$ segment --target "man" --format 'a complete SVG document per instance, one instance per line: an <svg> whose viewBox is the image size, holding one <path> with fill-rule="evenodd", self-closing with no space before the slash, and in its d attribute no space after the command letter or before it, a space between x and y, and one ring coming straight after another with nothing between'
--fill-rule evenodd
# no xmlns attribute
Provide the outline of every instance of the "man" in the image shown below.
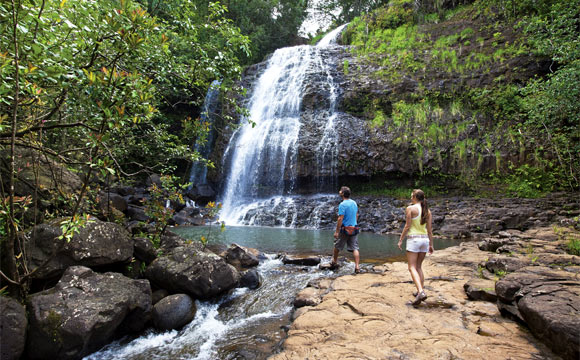
<svg viewBox="0 0 580 360"><path fill-rule="evenodd" d="M337 264L339 251L343 249L346 243L348 251L353 253L355 264L355 274L360 273L359 260L358 232L357 222L358 218L358 207L355 201L350 199L351 192L349 188L344 185L340 190L339 194L343 200L339 205L338 212L338 217L336 229L334 236L333 260L330 266L332 270L337 267Z"/></svg>

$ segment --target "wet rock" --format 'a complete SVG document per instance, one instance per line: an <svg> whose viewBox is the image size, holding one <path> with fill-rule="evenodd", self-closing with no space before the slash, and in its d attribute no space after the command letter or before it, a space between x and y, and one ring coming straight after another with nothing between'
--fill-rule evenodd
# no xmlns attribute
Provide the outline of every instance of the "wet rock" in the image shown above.
<svg viewBox="0 0 580 360"><path fill-rule="evenodd" d="M26 340L27 320L25 308L17 301L11 298L3 296L0 296L0 358L4 360L18 360L24 351Z"/></svg>
<svg viewBox="0 0 580 360"><path fill-rule="evenodd" d="M288 255L284 255L282 258L282 262L285 264L301 265L308 266L315 266L319 264L321 260L319 256L299 257Z"/></svg>
<svg viewBox="0 0 580 360"><path fill-rule="evenodd" d="M464 288L465 292L470 299L475 300L482 300L492 302L496 302L497 298L495 291L495 282L490 280L478 279L472 279L464 284Z"/></svg>
<svg viewBox="0 0 580 360"><path fill-rule="evenodd" d="M566 359L578 359L580 355L580 338L576 335L580 334L580 310L577 305L580 304L580 282L572 273L538 266L526 267L507 275L496 283L496 291L498 298L498 308L505 314L520 320L527 325L535 336L540 339L554 351Z"/></svg>
<svg viewBox="0 0 580 360"><path fill-rule="evenodd" d="M34 278L39 279L47 279L60 276L67 267L75 265L90 266L102 266L127 262L132 258L134 242L129 233L121 226L115 223L101 221L93 218L79 232L74 234L70 242L58 238L62 233L59 221L38 225L28 232L30 253L29 258L29 266L32 270L49 260L47 265L34 274Z"/></svg>
<svg viewBox="0 0 580 360"><path fill-rule="evenodd" d="M161 288L174 292L189 294L199 299L207 299L220 294L236 286L239 280L240 275L234 267L228 264L220 257L212 253L199 251L199 247L193 244L185 244L170 250L164 255L159 257L149 265L146 271L146 277Z"/></svg>
<svg viewBox="0 0 580 360"><path fill-rule="evenodd" d="M231 244L229 248L221 256L230 264L238 268L247 268L259 265L259 251L255 249L246 248L237 244Z"/></svg>
<svg viewBox="0 0 580 360"><path fill-rule="evenodd" d="M321 301L321 291L313 287L307 287L298 293L294 301L294 307L298 308L306 306L314 306L318 305Z"/></svg>
<svg viewBox="0 0 580 360"><path fill-rule="evenodd" d="M250 269L241 273L240 283L240 287L246 287L252 289L256 289L260 287L262 283L262 279L259 273L256 269Z"/></svg>
<svg viewBox="0 0 580 360"><path fill-rule="evenodd" d="M185 294L175 294L165 297L158 302L157 302L153 308L152 315L153 322L156 328L160 330L166 330L179 329L193 320L197 310L195 303L191 298L191 297Z"/></svg>
<svg viewBox="0 0 580 360"><path fill-rule="evenodd" d="M68 269L55 287L30 296L27 306L29 310L29 333L26 350L28 359L79 359L97 350L112 340L116 334L141 331L150 317L151 307L151 289L148 280L132 280L117 273L98 274L85 267L73 266Z"/></svg>

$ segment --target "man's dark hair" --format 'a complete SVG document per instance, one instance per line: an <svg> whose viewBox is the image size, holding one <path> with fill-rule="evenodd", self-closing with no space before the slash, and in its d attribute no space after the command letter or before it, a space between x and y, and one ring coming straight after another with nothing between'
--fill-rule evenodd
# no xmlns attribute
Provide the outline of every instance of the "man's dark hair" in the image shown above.
<svg viewBox="0 0 580 360"><path fill-rule="evenodd" d="M350 188L343 186L340 191L341 191L342 195L346 198L350 198L351 192Z"/></svg>

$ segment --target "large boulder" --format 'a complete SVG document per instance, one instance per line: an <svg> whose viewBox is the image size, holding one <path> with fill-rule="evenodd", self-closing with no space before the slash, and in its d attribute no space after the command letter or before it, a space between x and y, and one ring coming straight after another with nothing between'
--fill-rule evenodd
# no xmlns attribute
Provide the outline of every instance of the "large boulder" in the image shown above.
<svg viewBox="0 0 580 360"><path fill-rule="evenodd" d="M25 308L17 301L11 298L3 296L0 296L0 359L5 360L16 360L20 358L24 350L26 339L27 320Z"/></svg>
<svg viewBox="0 0 580 360"><path fill-rule="evenodd" d="M193 320L197 309L194 301L187 294L176 294L165 297L155 304L153 308L152 317L156 328L160 330L166 330L179 329Z"/></svg>
<svg viewBox="0 0 580 360"><path fill-rule="evenodd" d="M240 276L237 270L216 254L200 251L195 244L184 244L183 245L169 250L167 254L159 257L149 265L146 271L146 277L161 288L177 293L184 293L192 295L196 298L203 299L211 298L235 287L239 280Z"/></svg>
<svg viewBox="0 0 580 360"><path fill-rule="evenodd" d="M222 254L222 257L230 264L238 268L247 268L259 265L259 258L258 260L259 253L256 249L252 249L244 247L234 243Z"/></svg>
<svg viewBox="0 0 580 360"><path fill-rule="evenodd" d="M85 266L69 267L55 287L30 296L27 307L29 311L29 335L27 341L27 357L31 359L79 359L97 350L109 342L117 335L141 331L150 317L151 307L151 289L148 280L133 280L116 273L97 274Z"/></svg>
<svg viewBox="0 0 580 360"><path fill-rule="evenodd" d="M507 275L496 283L495 289L498 297L498 307L503 314L513 317L528 325L533 334L544 342L554 351L566 359L580 359L580 310L580 282L575 274L542 266L529 266Z"/></svg>
<svg viewBox="0 0 580 360"><path fill-rule="evenodd" d="M148 264L155 260L157 256L158 251L150 239L145 237L135 237L134 240L134 254L136 258Z"/></svg>
<svg viewBox="0 0 580 360"><path fill-rule="evenodd" d="M29 267L33 270L48 261L48 263L34 274L35 279L47 279L60 276L68 266L79 265L91 267L109 265L126 262L132 258L134 242L129 233L120 225L95 219L91 219L85 226L68 241L59 238L62 234L60 220L35 226L28 234L29 242Z"/></svg>

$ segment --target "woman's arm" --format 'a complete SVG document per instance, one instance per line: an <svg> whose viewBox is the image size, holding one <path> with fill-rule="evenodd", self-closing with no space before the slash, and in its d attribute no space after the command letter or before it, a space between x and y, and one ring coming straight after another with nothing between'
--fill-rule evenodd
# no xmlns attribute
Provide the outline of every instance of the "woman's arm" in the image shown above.
<svg viewBox="0 0 580 360"><path fill-rule="evenodd" d="M411 225L412 219L411 207L407 207L405 211L406 215L406 221L405 226L398 242L398 246L401 251L402 249L401 245L403 240L407 234L409 230Z"/></svg>
<svg viewBox="0 0 580 360"><path fill-rule="evenodd" d="M432 224L432 215L430 210L429 209L426 227L427 229L429 240L429 251L430 255L434 250L433 243Z"/></svg>

